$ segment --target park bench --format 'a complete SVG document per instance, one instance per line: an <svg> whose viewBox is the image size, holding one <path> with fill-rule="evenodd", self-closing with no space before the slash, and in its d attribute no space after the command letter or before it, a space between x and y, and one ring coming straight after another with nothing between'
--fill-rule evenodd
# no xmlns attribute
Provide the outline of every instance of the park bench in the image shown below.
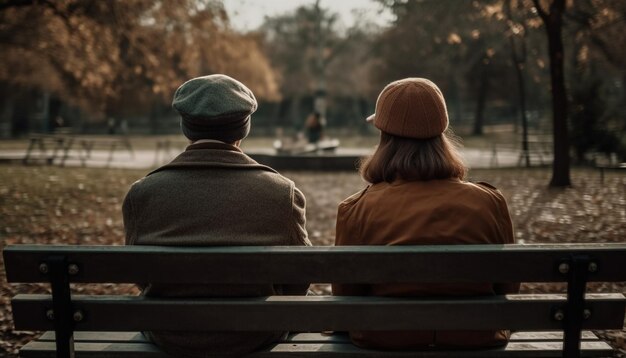
<svg viewBox="0 0 626 358"><path fill-rule="evenodd" d="M626 162L624 163L616 163L612 164L608 163L596 164L595 166L600 172L600 180L602 184L604 183L605 171L626 171Z"/></svg>
<svg viewBox="0 0 626 358"><path fill-rule="evenodd" d="M104 136L100 137L96 136L85 136L77 138L82 152L79 156L82 166L86 166L86 161L92 158L92 151L99 148L108 152L106 163L107 167L112 161L117 147L126 149L131 158L134 158L134 152L129 139L125 136Z"/></svg>
<svg viewBox="0 0 626 358"><path fill-rule="evenodd" d="M498 156L502 154L517 155L517 167L525 166L526 158L528 155L529 165L538 164L542 166L551 162L553 157L552 142L543 140L529 140L527 152L526 154L522 148L522 143L506 143L492 142L491 153L490 167L499 167Z"/></svg>
<svg viewBox="0 0 626 358"><path fill-rule="evenodd" d="M613 350L588 329L623 329L626 300L621 293L585 293L587 282L616 282L626 280L626 244L561 244L555 245L363 246L329 247L209 247L9 245L4 251L7 280L11 283L51 282L52 295L19 294L12 298L13 317L16 330L51 331L24 346L19 354L24 357L114 357L165 357L164 353L144 339L138 331L147 330L245 331L286 330L293 332L286 340L255 353L250 357L329 357L333 356L370 357L610 357ZM194 284L326 283L481 282L567 282L567 294L528 294L483 297L371 297L281 296L242 298L208 298L168 299L131 296L90 296L70 293L72 283L119 283L148 282ZM323 335L322 331L437 329L505 329L517 330L508 346L501 348L473 350L378 351L362 349L350 344L345 334Z"/></svg>
<svg viewBox="0 0 626 358"><path fill-rule="evenodd" d="M50 134L32 134L29 138L29 143L25 155L22 159L22 164L27 165L35 160L37 161L42 160L47 164L51 165L56 160L60 160L61 166L69 156L69 152L74 143L74 139L72 136L65 133L54 133Z"/></svg>
<svg viewBox="0 0 626 358"><path fill-rule="evenodd" d="M98 148L107 152L106 166L110 165L117 148L123 148L127 150L131 158L134 158L134 153L130 142L128 138L124 136L116 136L112 137L102 136L84 136L74 135L67 131L48 134L32 134L29 138L29 143L25 155L22 160L23 164L27 165L36 160L44 160L47 164L51 165L56 162L63 167L73 151L82 166L85 166L88 160L92 159L93 150Z"/></svg>
<svg viewBox="0 0 626 358"><path fill-rule="evenodd" d="M154 159L153 166L159 166L164 164L170 161L177 155L184 151L186 147L190 144L190 140L180 140L164 139L156 142L155 158Z"/></svg>

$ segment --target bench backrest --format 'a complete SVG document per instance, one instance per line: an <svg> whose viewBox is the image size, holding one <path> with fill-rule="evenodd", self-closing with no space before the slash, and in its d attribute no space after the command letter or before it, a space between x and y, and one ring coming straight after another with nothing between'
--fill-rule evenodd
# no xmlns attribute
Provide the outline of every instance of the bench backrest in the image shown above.
<svg viewBox="0 0 626 358"><path fill-rule="evenodd" d="M194 248L139 246L8 246L4 251L7 280L11 282L48 282L52 284L53 295L18 295L12 299L15 329L42 330L55 329L58 341L71 340L71 331L148 330L280 330L303 331L367 329L386 330L419 329L482 329L565 330L564 354L575 357L582 329L620 329L624 323L625 297L619 293L585 295L586 282L626 281L626 244L569 245L520 245L316 247L217 247ZM126 296L70 296L69 282L84 283L140 283L231 284L363 283L486 282L568 282L568 295L513 295L488 297L424 298L280 296L253 298L163 299Z"/></svg>

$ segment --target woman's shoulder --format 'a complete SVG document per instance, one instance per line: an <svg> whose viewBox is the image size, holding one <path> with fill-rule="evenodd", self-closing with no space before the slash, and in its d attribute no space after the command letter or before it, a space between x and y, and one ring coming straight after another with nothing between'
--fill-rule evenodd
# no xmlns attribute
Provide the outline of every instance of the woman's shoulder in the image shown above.
<svg viewBox="0 0 626 358"><path fill-rule="evenodd" d="M489 183L484 181L464 181L463 183L475 189L475 190L487 192L492 193L501 194L500 190L496 187Z"/></svg>
<svg viewBox="0 0 626 358"><path fill-rule="evenodd" d="M502 203L506 201L501 191L490 183L482 181L473 182L471 181L467 181L463 183L467 189L475 193L475 195L490 199L494 201Z"/></svg>
<svg viewBox="0 0 626 358"><path fill-rule="evenodd" d="M348 207L354 204L360 200L368 190L370 188L369 184L368 186L361 190L351 195L345 199L339 204L339 208L346 207Z"/></svg>
<svg viewBox="0 0 626 358"><path fill-rule="evenodd" d="M498 188L491 184L487 182L483 181L476 181L470 180L468 181L461 181L461 183L465 185L465 186L474 190L492 192L499 192Z"/></svg>

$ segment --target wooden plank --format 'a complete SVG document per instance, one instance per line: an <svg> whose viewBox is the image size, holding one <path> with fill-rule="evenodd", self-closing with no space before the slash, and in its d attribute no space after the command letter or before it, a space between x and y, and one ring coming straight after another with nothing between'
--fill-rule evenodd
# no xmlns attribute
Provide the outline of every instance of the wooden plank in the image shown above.
<svg viewBox="0 0 626 358"><path fill-rule="evenodd" d="M476 358L483 357L487 358L498 357L561 357L561 343L510 343L504 348L480 350L463 350L385 351L361 349L351 344L332 343L328 344L307 343L303 344L278 344L265 350L251 354L247 357L334 357L338 356L351 357L420 357L429 358L440 357ZM153 345L142 343L111 344L101 343L76 343L76 357L105 358L115 357L119 358L128 357L146 357L163 358L168 357ZM54 358L54 343L34 341L26 345L20 352L20 356L26 358ZM613 355L610 346L603 342L581 342L582 357L607 357Z"/></svg>
<svg viewBox="0 0 626 358"><path fill-rule="evenodd" d="M348 334L344 332L336 332L331 334L309 333L294 333L282 342L286 343L290 342L295 343L325 343L329 342L340 343L345 343L350 342ZM563 331L540 331L536 332L524 331L519 332L513 332L511 335L511 342L524 342L528 341L537 342L562 341L563 337ZM582 340L587 341L597 341L600 339L591 331L582 331L581 336Z"/></svg>
<svg viewBox="0 0 626 358"><path fill-rule="evenodd" d="M74 342L148 342L147 338L141 332L99 332L79 331L74 333ZM336 332L325 334L308 332L306 333L293 333L281 342L306 343L326 343L330 342L339 343L345 343L350 342L349 336L344 332ZM534 341L532 342L555 341L562 341L563 337L563 332L553 331L548 331L532 332L525 331L521 332L513 332L511 336L511 341L515 342ZM40 341L55 341L55 331L47 331L37 339ZM600 339L592 332L590 331L583 331L581 337L583 340L596 341Z"/></svg>
<svg viewBox="0 0 626 358"><path fill-rule="evenodd" d="M140 358L173 358L163 352L157 347L150 343L75 343L75 357L106 358L129 358L133 357ZM56 358L56 355L54 342L32 341L20 349L20 357L25 358Z"/></svg>
<svg viewBox="0 0 626 358"><path fill-rule="evenodd" d="M351 344L279 344L265 351L256 353L249 356L257 358L281 356L283 352L287 357L334 357L339 355L351 357L415 357L419 358L450 357L464 358L523 357L543 358L552 357L562 357L562 343L540 342L534 343L528 342L526 343L510 343L503 348L480 350L435 350L413 351L386 351L361 349ZM607 357L612 355L612 348L604 342L581 342L581 357Z"/></svg>
<svg viewBox="0 0 626 358"><path fill-rule="evenodd" d="M564 295L511 295L502 296L467 298L426 298L422 299L408 298L314 296L275 296L252 298L226 298L186 300L182 299L160 299L131 296L73 296L73 306L84 313L85 319L76 324L76 330L98 331L133 330L207 330L248 331L282 330L299 331L347 330L354 329L366 330L375 327L380 330L425 329L501 329L506 328L518 330L559 330L562 324L552 318L554 310L565 303ZM586 329L622 328L626 300L622 294L589 294L586 304L593 314L582 326ZM12 301L15 326L17 330L52 330L52 322L45 317L45 312L51 305L51 295L17 295Z"/></svg>
<svg viewBox="0 0 626 358"><path fill-rule="evenodd" d="M148 342L147 338L140 332L135 331L131 332L100 332L78 331L74 333L74 342L108 342L112 343L117 342ZM40 341L55 341L55 331L47 331L37 339Z"/></svg>
<svg viewBox="0 0 626 358"><path fill-rule="evenodd" d="M148 246L76 246L10 245L3 250L8 282L45 282L48 278L39 271L39 266L51 254L67 255L69 261L78 265L81 271L70 279L74 282L112 282L117 283L142 282L187 284L192 283L239 283L243 284L266 283L391 283L412 282L484 282L487 277L492 282L559 282L567 278L556 270L559 263L573 254L588 255L597 263L598 271L588 275L589 281L625 281L626 244L557 244L551 245L469 245L427 246L357 246L335 247L208 247L203 248Z"/></svg>
<svg viewBox="0 0 626 358"><path fill-rule="evenodd" d="M561 341L563 338L563 332L561 331L545 332L547 331L532 332L524 331L522 332L513 332L511 335L511 341ZM599 340L599 338L591 331L581 331L581 339L590 341Z"/></svg>
<svg viewBox="0 0 626 358"><path fill-rule="evenodd" d="M331 334L309 333L294 333L284 340L284 343L290 342L297 343L325 343L327 342L342 343L350 342L348 334L344 332L336 332ZM563 337L563 331L540 331L536 332L524 331L519 332L513 332L511 335L511 342L522 342L531 341L533 342L562 341ZM581 331L581 339L587 341L597 341L600 339L591 331Z"/></svg>
<svg viewBox="0 0 626 358"><path fill-rule="evenodd" d="M74 333L74 342L91 343L105 342L114 343L141 343L149 342L147 338L140 332L106 332L78 331ZM346 333L322 334L309 332L307 333L293 333L281 342L312 343L341 342L346 343L351 341ZM47 331L36 340L43 342L54 342L55 338L55 331Z"/></svg>
<svg viewBox="0 0 626 358"><path fill-rule="evenodd" d="M306 333L292 333L284 340L280 343L350 343L350 339L347 332L337 332L330 334L324 334L308 332Z"/></svg>

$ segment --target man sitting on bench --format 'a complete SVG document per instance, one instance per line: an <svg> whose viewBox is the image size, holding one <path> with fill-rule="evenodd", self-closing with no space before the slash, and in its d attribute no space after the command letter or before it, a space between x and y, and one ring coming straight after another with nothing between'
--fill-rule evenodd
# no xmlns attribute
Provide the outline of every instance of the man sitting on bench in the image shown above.
<svg viewBox="0 0 626 358"><path fill-rule="evenodd" d="M209 246L280 245L310 245L305 228L305 198L292 182L269 167L257 163L241 151L239 145L249 132L251 114L257 109L257 102L252 92L239 81L224 75L210 75L189 80L176 90L172 107L181 114L181 127L184 134L192 143L172 162L157 169L132 185L124 201L123 211L127 245ZM168 353L178 356L206 357L215 354L241 355L278 340L286 332L244 332L240 333L202 332L146 332L146 336ZM154 285L147 283L143 287L143 294L152 297L196 297L263 296L279 294L297 295L306 293L308 286L253 285L187 286L178 284ZM202 272L189 272L189 275L202 275Z"/></svg>

